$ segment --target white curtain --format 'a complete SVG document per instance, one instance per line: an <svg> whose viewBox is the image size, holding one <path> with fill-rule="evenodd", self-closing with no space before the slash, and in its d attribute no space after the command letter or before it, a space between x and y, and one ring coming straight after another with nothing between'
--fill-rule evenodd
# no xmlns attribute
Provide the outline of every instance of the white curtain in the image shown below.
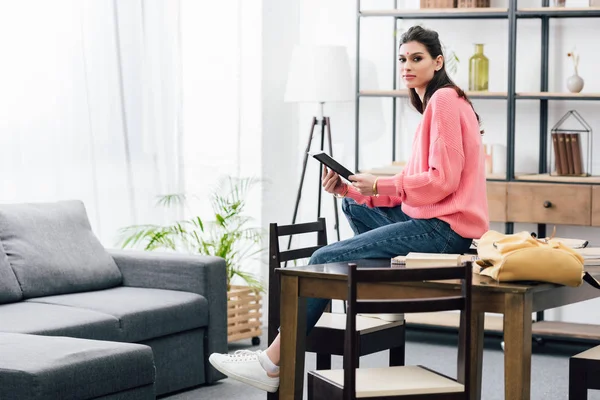
<svg viewBox="0 0 600 400"><path fill-rule="evenodd" d="M181 129L180 4L178 0L161 1L55 0L20 0L0 3L0 47L3 53L0 66L0 203L51 201L66 199L81 199L85 203L94 230L106 246L113 246L118 228L135 223L162 222L173 217L154 207L157 195L182 191Z"/></svg>

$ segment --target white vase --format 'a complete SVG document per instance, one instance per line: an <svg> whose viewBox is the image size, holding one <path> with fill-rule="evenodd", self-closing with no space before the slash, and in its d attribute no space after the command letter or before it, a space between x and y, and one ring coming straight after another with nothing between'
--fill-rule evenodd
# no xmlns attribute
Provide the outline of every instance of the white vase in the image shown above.
<svg viewBox="0 0 600 400"><path fill-rule="evenodd" d="M584 81L576 72L575 74L568 78L567 81L567 87L570 92L575 93L580 93L584 86Z"/></svg>

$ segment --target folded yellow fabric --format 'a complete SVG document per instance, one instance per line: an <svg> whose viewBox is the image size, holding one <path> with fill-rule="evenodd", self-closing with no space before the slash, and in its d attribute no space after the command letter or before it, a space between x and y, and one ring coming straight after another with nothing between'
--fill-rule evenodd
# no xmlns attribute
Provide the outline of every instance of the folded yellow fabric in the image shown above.
<svg viewBox="0 0 600 400"><path fill-rule="evenodd" d="M517 281L537 281L555 283L574 287L582 285L584 259L581 255L571 248L554 239L540 240L533 238L529 232L521 232L509 235L490 230L483 235L479 241L477 247L479 259L477 263L484 268L479 274L489 276L500 282Z"/></svg>

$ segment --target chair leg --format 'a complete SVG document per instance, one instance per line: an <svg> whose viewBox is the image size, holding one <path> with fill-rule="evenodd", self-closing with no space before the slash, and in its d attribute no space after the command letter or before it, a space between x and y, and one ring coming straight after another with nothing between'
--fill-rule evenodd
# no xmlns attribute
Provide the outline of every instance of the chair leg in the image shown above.
<svg viewBox="0 0 600 400"><path fill-rule="evenodd" d="M403 345L398 347L390 349L389 360L389 366L404 366L405 364L405 346Z"/></svg>
<svg viewBox="0 0 600 400"><path fill-rule="evenodd" d="M569 400L587 400L588 396L587 395L588 390L587 385L587 372L585 367L581 365L580 360L570 359L569 366Z"/></svg>
<svg viewBox="0 0 600 400"><path fill-rule="evenodd" d="M399 338L402 345L398 347L390 349L389 362L389 366L405 366L405 342L406 344L405 335L406 330L404 326L401 332L401 337Z"/></svg>
<svg viewBox="0 0 600 400"><path fill-rule="evenodd" d="M331 355L327 354L325 354L317 353L316 358L317 370L327 370L331 369Z"/></svg>

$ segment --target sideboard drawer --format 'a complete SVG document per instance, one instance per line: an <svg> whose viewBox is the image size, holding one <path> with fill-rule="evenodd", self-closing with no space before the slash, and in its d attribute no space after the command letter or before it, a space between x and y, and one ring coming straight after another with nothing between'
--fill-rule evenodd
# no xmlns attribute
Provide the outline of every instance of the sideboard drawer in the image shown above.
<svg viewBox="0 0 600 400"><path fill-rule="evenodd" d="M507 182L495 182L489 181L487 184L487 194L488 204L489 220L493 222L507 222L507 217L506 207L507 205Z"/></svg>
<svg viewBox="0 0 600 400"><path fill-rule="evenodd" d="M592 186L586 185L522 183L510 182L508 186L507 205L507 220L515 222L522 222L589 226L591 222L592 198Z"/></svg>
<svg viewBox="0 0 600 400"><path fill-rule="evenodd" d="M594 185L592 189L591 222L592 226L600 226L600 186Z"/></svg>

